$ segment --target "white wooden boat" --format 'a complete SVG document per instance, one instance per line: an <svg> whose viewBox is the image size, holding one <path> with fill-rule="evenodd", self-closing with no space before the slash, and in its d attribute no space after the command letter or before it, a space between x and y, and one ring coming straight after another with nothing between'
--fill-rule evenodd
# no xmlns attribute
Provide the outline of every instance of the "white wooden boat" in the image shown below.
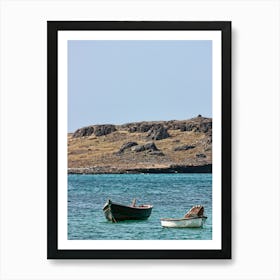
<svg viewBox="0 0 280 280"><path fill-rule="evenodd" d="M162 218L161 220L161 224L163 227L180 228L197 228L202 227L205 222L207 218L207 217L203 215L204 213L204 207L200 205L196 205L191 208L186 214L183 218Z"/></svg>
<svg viewBox="0 0 280 280"><path fill-rule="evenodd" d="M194 217L192 218L183 218L179 219L165 218L161 219L161 224L163 227L167 227L186 228L197 228L202 227L206 219L206 217Z"/></svg>

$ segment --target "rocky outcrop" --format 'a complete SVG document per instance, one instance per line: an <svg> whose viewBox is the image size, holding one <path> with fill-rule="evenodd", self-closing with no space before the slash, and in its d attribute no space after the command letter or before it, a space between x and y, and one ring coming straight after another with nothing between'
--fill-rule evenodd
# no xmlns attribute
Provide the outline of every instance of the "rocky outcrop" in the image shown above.
<svg viewBox="0 0 280 280"><path fill-rule="evenodd" d="M206 133L210 136L212 133L212 118L205 118L200 115L198 117L183 121L174 120L168 121L141 122L129 123L121 125L103 124L105 125L94 125L81 128L75 131L73 135L74 138L88 136L92 135L99 136L106 135L111 133L117 130L122 131L127 131L131 133L148 133L148 139L153 140L159 140L164 139L169 137L168 130L179 130L183 132L186 131L190 131Z"/></svg>
<svg viewBox="0 0 280 280"><path fill-rule="evenodd" d="M159 150L153 142L150 143L149 143L142 145L138 145L131 148L132 151L137 152L149 151L150 152L159 151Z"/></svg>
<svg viewBox="0 0 280 280"><path fill-rule="evenodd" d="M145 133L149 131L152 127L159 124L160 123L154 122L139 122L137 123L129 123L121 126L120 128L126 130L131 133L135 133L136 132L141 133Z"/></svg>
<svg viewBox="0 0 280 280"><path fill-rule="evenodd" d="M202 132L204 133L213 131L212 130L212 119L210 118L205 118L200 115L198 115L198 117L185 121L170 121L166 122L167 129L175 130L179 130L183 132L186 131Z"/></svg>
<svg viewBox="0 0 280 280"><path fill-rule="evenodd" d="M210 133L212 130L212 119L210 118L205 118L200 115L198 115L198 117L185 121L178 121L174 120L165 122L165 124L168 130L179 130L183 132L186 131L192 131L197 132Z"/></svg>
<svg viewBox="0 0 280 280"><path fill-rule="evenodd" d="M193 145L181 145L183 146L178 146L174 148L174 151L184 151L189 150L195 148L195 146Z"/></svg>
<svg viewBox="0 0 280 280"><path fill-rule="evenodd" d="M94 131L95 136L101 136L109 134L115 131L116 131L116 127L113 125L107 124L109 125L96 125Z"/></svg>
<svg viewBox="0 0 280 280"><path fill-rule="evenodd" d="M164 155L156 146L153 142L145 143L147 144L140 145L136 142L126 142L128 143L124 143L116 154L119 155L120 155L127 151L130 152L134 152L138 153L142 152L146 152L150 155L162 156Z"/></svg>
<svg viewBox="0 0 280 280"><path fill-rule="evenodd" d="M109 134L117 130L115 126L110 124L106 124L102 125L97 125L85 127L79 129L75 131L72 137L75 138L94 135L97 136L101 136Z"/></svg>
<svg viewBox="0 0 280 280"><path fill-rule="evenodd" d="M94 132L94 126L90 126L82 128L81 128L75 131L72 137L75 138L81 137L88 136L92 135Z"/></svg>
<svg viewBox="0 0 280 280"><path fill-rule="evenodd" d="M166 124L167 129L170 130L178 130L185 131L184 128L185 130L186 123L183 121L168 121Z"/></svg>
<svg viewBox="0 0 280 280"><path fill-rule="evenodd" d="M197 118L192 119L186 123L185 127L181 128L181 131L190 131L206 133L210 133L212 130L212 119L205 118L201 117L197 117Z"/></svg>
<svg viewBox="0 0 280 280"><path fill-rule="evenodd" d="M128 143L124 143L121 147L119 151L118 150L117 154L121 154L125 152L125 150L127 150L134 146L136 146L139 144L136 142L126 142Z"/></svg>
<svg viewBox="0 0 280 280"><path fill-rule="evenodd" d="M162 125L154 125L148 132L147 139L152 140L161 140L170 137L169 132L168 134L167 128Z"/></svg>
<svg viewBox="0 0 280 280"><path fill-rule="evenodd" d="M146 152L150 155L160 156L164 156L164 153L158 149L154 143L152 142L142 145L135 146L131 148L131 151L138 153L141 152Z"/></svg>

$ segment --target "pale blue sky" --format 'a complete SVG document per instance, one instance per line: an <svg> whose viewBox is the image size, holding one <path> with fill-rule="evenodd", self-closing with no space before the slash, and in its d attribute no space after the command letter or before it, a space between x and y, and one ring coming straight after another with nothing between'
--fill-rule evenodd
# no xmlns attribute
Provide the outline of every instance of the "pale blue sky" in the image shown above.
<svg viewBox="0 0 280 280"><path fill-rule="evenodd" d="M195 41L104 41L82 41L76 40L68 42L68 131L72 132L81 127L93 124L103 124L107 123L118 124L139 121L169 120L176 119L180 120L192 118L200 114L207 117L212 117L212 42L207 40Z"/></svg>

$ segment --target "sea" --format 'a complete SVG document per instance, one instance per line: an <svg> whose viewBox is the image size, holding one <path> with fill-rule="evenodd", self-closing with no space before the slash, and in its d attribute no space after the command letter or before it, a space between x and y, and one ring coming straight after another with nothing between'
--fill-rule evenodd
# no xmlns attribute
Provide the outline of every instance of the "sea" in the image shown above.
<svg viewBox="0 0 280 280"><path fill-rule="evenodd" d="M97 174L92 175L86 174L68 174L68 239L73 240L212 240L212 174L196 174L176 173L174 174ZM139 221L126 221L115 223L106 220L102 208L108 199L121 204L130 205L135 197L137 204L153 204L153 209L151 215L147 220ZM160 218L181 218L193 206L199 204L203 205L205 209L204 215L208 217L203 228L163 228L160 222Z"/></svg>

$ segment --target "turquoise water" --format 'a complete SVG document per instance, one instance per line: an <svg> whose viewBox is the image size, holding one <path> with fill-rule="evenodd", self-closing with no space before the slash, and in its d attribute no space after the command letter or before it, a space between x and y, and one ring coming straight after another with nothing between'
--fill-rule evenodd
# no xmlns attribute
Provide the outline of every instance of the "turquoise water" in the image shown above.
<svg viewBox="0 0 280 280"><path fill-rule="evenodd" d="M204 240L212 239L212 174L113 174L107 175L68 175L68 239L75 240L102 240L107 239L122 240L153 240L157 239L172 240L191 240L195 239ZM128 221L116 223L112 223L106 220L102 210L103 206L108 198L115 202L123 204L130 204L133 198L137 198L137 204L153 204L153 210L151 215L148 220L140 221ZM198 204L202 204L205 208L205 214L208 218L203 228L196 229L186 228L181 229L175 228L162 228L160 222L160 218L169 217L175 218L182 217L192 206Z"/></svg>

